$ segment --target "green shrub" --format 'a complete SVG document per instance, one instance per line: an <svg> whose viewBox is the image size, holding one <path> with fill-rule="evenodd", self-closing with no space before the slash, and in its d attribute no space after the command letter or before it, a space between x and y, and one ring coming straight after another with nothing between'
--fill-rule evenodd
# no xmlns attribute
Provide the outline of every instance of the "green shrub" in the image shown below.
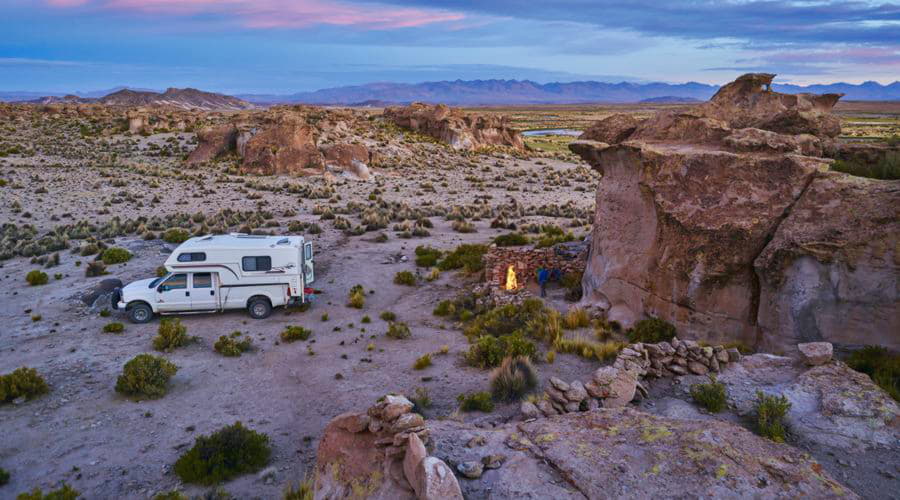
<svg viewBox="0 0 900 500"><path fill-rule="evenodd" d="M415 250L415 262L418 267L434 267L444 252L429 246L418 246Z"/></svg>
<svg viewBox="0 0 900 500"><path fill-rule="evenodd" d="M129 261L132 257L132 253L123 248L117 247L110 247L103 251L101 258L104 264L109 265L123 263Z"/></svg>
<svg viewBox="0 0 900 500"><path fill-rule="evenodd" d="M124 365L122 374L118 377L115 388L116 391L127 396L156 399L166 395L169 379L178 371L178 367L164 358L147 354L140 354L133 358Z"/></svg>
<svg viewBox="0 0 900 500"><path fill-rule="evenodd" d="M190 500L188 496L183 493L176 490L156 494L153 498L153 500Z"/></svg>
<svg viewBox="0 0 900 500"><path fill-rule="evenodd" d="M386 334L388 337L396 339L403 339L408 338L412 335L410 329L406 323L400 322L390 322Z"/></svg>
<svg viewBox="0 0 900 500"><path fill-rule="evenodd" d="M252 340L248 337L241 338L242 334L238 331L234 331L230 336L221 335L214 345L214 350L226 357L238 357L244 352L246 352L252 349Z"/></svg>
<svg viewBox="0 0 900 500"><path fill-rule="evenodd" d="M358 284L353 286L350 290L348 300L348 306L353 308L360 309L364 307L365 299L365 295L364 288Z"/></svg>
<svg viewBox="0 0 900 500"><path fill-rule="evenodd" d="M485 335L501 336L518 332L529 334L532 327L536 327L545 317L548 312L540 299L527 299L521 304L512 304L496 307L476 317L464 330L464 334L470 339Z"/></svg>
<svg viewBox="0 0 900 500"><path fill-rule="evenodd" d="M301 326L295 326L286 326L280 335L281 340L285 342L304 341L308 339L312 332L308 329Z"/></svg>
<svg viewBox="0 0 900 500"><path fill-rule="evenodd" d="M496 237L493 239L493 243L500 247L518 246L527 245L530 241L529 237L520 233L507 233Z"/></svg>
<svg viewBox="0 0 900 500"><path fill-rule="evenodd" d="M29 400L49 392L49 388L45 380L35 369L26 367L21 367L11 372L0 376L0 403L10 402L21 397Z"/></svg>
<svg viewBox="0 0 900 500"><path fill-rule="evenodd" d="M418 358L417 358L412 367L416 370L422 370L432 365L432 361L431 354L426 354Z"/></svg>
<svg viewBox="0 0 900 500"><path fill-rule="evenodd" d="M182 325L179 318L166 318L161 320L158 330L158 334L153 340L153 348L159 351L170 352L179 347L186 345L190 340L186 333L186 327Z"/></svg>
<svg viewBox="0 0 900 500"><path fill-rule="evenodd" d="M393 280L395 284L407 286L415 286L417 281L416 276L412 272L408 271L401 271L397 272Z"/></svg>
<svg viewBox="0 0 900 500"><path fill-rule="evenodd" d="M695 402L709 411L713 413L718 413L725 409L727 405L727 393L725 385L717 381L715 376L711 374L709 383L703 383L693 384L690 388L690 394Z"/></svg>
<svg viewBox="0 0 900 500"><path fill-rule="evenodd" d="M862 349L852 353L846 363L854 370L867 374L872 380L889 394L894 399L900 401L900 355L892 354L886 348L879 346L867 346Z"/></svg>
<svg viewBox="0 0 900 500"><path fill-rule="evenodd" d="M182 243L187 240L190 236L188 231L184 229L178 228L171 228L166 230L162 237L165 242L174 244L178 244Z"/></svg>
<svg viewBox="0 0 900 500"><path fill-rule="evenodd" d="M668 341L675 337L677 332L674 326L666 321L658 318L650 318L638 321L632 328L627 331L628 338L631 343L658 343L664 341Z"/></svg>
<svg viewBox="0 0 900 500"><path fill-rule="evenodd" d="M889 152L876 163L872 164L864 164L851 161L835 160L829 169L845 173L856 176L875 179L890 180L900 179L900 153L893 152Z"/></svg>
<svg viewBox="0 0 900 500"><path fill-rule="evenodd" d="M582 283L583 273L579 272L580 273L567 273L562 276L560 283L566 290L565 299L570 302L576 302L581 300L583 294Z"/></svg>
<svg viewBox="0 0 900 500"><path fill-rule="evenodd" d="M100 276L108 274L106 270L106 265L101 261L93 261L89 262L85 269L85 277L93 277Z"/></svg>
<svg viewBox="0 0 900 500"><path fill-rule="evenodd" d="M492 373L490 378L491 392L494 399L505 402L517 401L536 388L538 381L537 373L529 358L524 356L510 357L503 358L500 365Z"/></svg>
<svg viewBox="0 0 900 500"><path fill-rule="evenodd" d="M30 286L36 286L43 285L47 284L49 280L47 274L39 270L32 270L26 274L26 280Z"/></svg>
<svg viewBox="0 0 900 500"><path fill-rule="evenodd" d="M371 323L371 319L368 315L364 315L361 319L361 323L363 324L367 324Z"/></svg>
<svg viewBox="0 0 900 500"><path fill-rule="evenodd" d="M103 328L103 332L108 333L114 333L116 334L124 332L124 324L117 322L112 322L107 324Z"/></svg>
<svg viewBox="0 0 900 500"><path fill-rule="evenodd" d="M45 494L43 492L40 488L34 488L31 492L19 494L16 498L16 500L75 500L81 495L78 491L73 489L72 487L64 483L59 489L51 491Z"/></svg>
<svg viewBox="0 0 900 500"><path fill-rule="evenodd" d="M576 237L570 232L566 232L560 227L553 225L545 225L541 227L541 232L537 242L535 245L536 248L544 248L551 247L557 244L565 242L574 241Z"/></svg>
<svg viewBox="0 0 900 500"><path fill-rule="evenodd" d="M210 485L226 481L243 474L257 471L269 463L271 453L268 436L246 428L239 421L234 424L223 428L208 436L201 436L196 439L194 446L179 458L174 465L174 471L183 482Z"/></svg>
<svg viewBox="0 0 900 500"><path fill-rule="evenodd" d="M777 442L784 442L786 433L783 422L783 418L791 407L790 403L785 396L775 396L769 395L757 390L757 400L755 404L754 411L756 422L756 430L758 434Z"/></svg>
<svg viewBox="0 0 900 500"><path fill-rule="evenodd" d="M491 393L482 391L469 394L462 394L458 395L457 399L460 405L460 409L466 412L475 411L479 411L487 413L492 412L494 408L494 404L491 398Z"/></svg>
<svg viewBox="0 0 900 500"><path fill-rule="evenodd" d="M452 300L442 300L433 310L433 315L441 317L451 316L455 314L456 310L455 306Z"/></svg>
<svg viewBox="0 0 900 500"><path fill-rule="evenodd" d="M498 337L486 335L477 338L465 355L467 361L470 365L482 368L491 368L499 365L505 357L523 356L530 358L536 354L536 345L519 334L512 334Z"/></svg>
<svg viewBox="0 0 900 500"><path fill-rule="evenodd" d="M396 314L390 311L384 311L378 316L384 321L386 321L391 322L396 320Z"/></svg>
<svg viewBox="0 0 900 500"><path fill-rule="evenodd" d="M489 248L485 245L473 244L462 244L444 257L437 265L440 270L445 271L458 269L462 269L469 273L475 273L483 270L483 257Z"/></svg>
<svg viewBox="0 0 900 500"><path fill-rule="evenodd" d="M10 476L9 472L2 468L0 468L0 486L3 486L9 483Z"/></svg>

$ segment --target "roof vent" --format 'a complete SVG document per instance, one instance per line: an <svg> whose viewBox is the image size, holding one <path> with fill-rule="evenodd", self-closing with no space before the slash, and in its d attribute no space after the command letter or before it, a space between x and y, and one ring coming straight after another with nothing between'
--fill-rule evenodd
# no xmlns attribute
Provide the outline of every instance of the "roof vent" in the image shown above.
<svg viewBox="0 0 900 500"><path fill-rule="evenodd" d="M278 241L277 242L278 245L288 244L289 243L289 239L287 238L283 238Z"/></svg>

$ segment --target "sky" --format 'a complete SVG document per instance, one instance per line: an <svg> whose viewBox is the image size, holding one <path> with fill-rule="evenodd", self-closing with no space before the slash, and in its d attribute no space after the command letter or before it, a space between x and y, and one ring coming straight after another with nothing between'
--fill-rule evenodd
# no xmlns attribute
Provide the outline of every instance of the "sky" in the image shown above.
<svg viewBox="0 0 900 500"><path fill-rule="evenodd" d="M529 79L539 82L591 80L724 83L745 72L777 72L777 82L797 84L876 81L886 84L900 79L900 0L882 1L786 0L381 0L0 0L0 91L91 92L121 86L140 88L194 87L217 92L286 94L330 87L387 81L410 83L462 79Z"/></svg>

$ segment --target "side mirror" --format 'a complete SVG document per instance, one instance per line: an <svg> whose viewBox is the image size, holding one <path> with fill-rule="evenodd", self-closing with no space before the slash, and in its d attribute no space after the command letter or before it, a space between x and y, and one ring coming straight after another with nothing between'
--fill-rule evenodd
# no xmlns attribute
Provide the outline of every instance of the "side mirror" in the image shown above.
<svg viewBox="0 0 900 500"><path fill-rule="evenodd" d="M156 289L157 292L163 292L166 290L165 285L159 285Z"/></svg>

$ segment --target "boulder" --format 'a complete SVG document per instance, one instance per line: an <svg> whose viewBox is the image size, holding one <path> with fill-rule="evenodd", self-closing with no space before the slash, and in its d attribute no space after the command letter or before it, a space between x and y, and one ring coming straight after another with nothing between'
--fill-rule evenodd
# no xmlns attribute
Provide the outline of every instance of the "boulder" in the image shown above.
<svg viewBox="0 0 900 500"><path fill-rule="evenodd" d="M92 307L103 302L109 302L111 296L115 289L123 287L123 282L115 278L107 278L97 282L81 293L80 298L83 303L88 307Z"/></svg>
<svg viewBox="0 0 900 500"><path fill-rule="evenodd" d="M423 479L422 484L422 489L418 496L419 500L461 500L464 498L457 480L453 472L447 464L438 458L432 457L427 457L419 464L420 474Z"/></svg>
<svg viewBox="0 0 900 500"><path fill-rule="evenodd" d="M814 366L825 364L831 360L833 353L833 347L831 343L825 342L812 342L810 343L803 343L796 345L799 351L802 359L807 365Z"/></svg>
<svg viewBox="0 0 900 500"><path fill-rule="evenodd" d="M424 468L420 467L422 462L427 456L427 452L425 447L420 438L415 434L411 434L408 439L407 445L403 461L403 468L406 479L419 497L423 495L426 478L424 477Z"/></svg>
<svg viewBox="0 0 900 500"><path fill-rule="evenodd" d="M323 174L324 160L316 145L316 130L298 118L284 117L272 123L268 124L243 144L243 161L240 172L262 175L292 175L297 176Z"/></svg>
<svg viewBox="0 0 900 500"><path fill-rule="evenodd" d="M455 149L470 151L489 146L504 146L525 151L524 140L518 132L510 128L506 118L498 115L486 115L468 113L443 105L434 106L421 103L414 103L404 107L390 107L384 110L385 118L399 126L432 137L448 144Z"/></svg>
<svg viewBox="0 0 900 500"><path fill-rule="evenodd" d="M579 136L579 140L589 140L613 144L625 141L636 129L641 122L631 114L624 114L616 113L596 122L590 126Z"/></svg>
<svg viewBox="0 0 900 500"><path fill-rule="evenodd" d="M324 159L326 167L334 173L343 175L354 179L363 180L369 180L371 176L371 172L368 166L371 160L371 156L368 149L363 144L336 144L324 148Z"/></svg>
<svg viewBox="0 0 900 500"><path fill-rule="evenodd" d="M220 125L222 126L205 128L197 133L198 146L190 154L187 159L187 164L193 164L205 162L213 160L237 150L238 128L233 124Z"/></svg>

